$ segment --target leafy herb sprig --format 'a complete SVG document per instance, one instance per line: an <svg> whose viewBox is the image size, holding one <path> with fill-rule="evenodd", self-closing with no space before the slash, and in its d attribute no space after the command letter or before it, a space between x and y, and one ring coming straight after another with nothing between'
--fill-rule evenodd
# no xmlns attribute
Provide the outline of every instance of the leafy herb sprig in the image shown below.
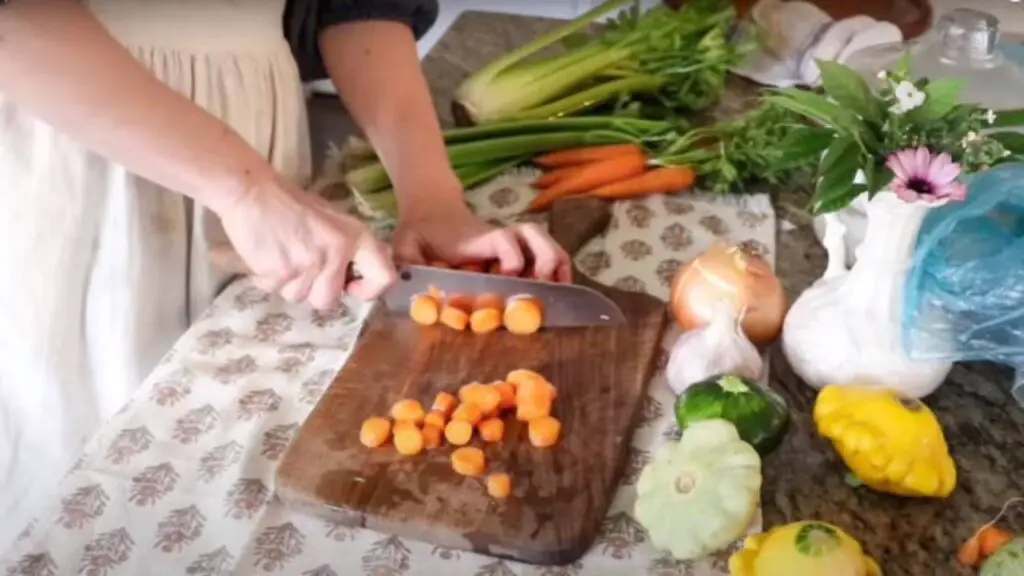
<svg viewBox="0 0 1024 576"><path fill-rule="evenodd" d="M784 163L798 164L816 161L816 183L810 209L818 214L841 210L862 193L872 196L889 185L895 176L885 163L890 155L902 150L923 147L935 155L946 153L967 173L979 171L1000 163L1024 159L1024 135L1013 131L991 131L995 128L1024 125L1024 114L1018 111L997 112L959 101L965 85L961 79L911 80L909 61L905 58L895 70L879 72L882 88L873 91L867 81L851 68L835 62L819 61L824 94L793 88L778 89L764 98L767 103L787 109L807 121L808 125L794 128L778 145ZM853 183L859 171L863 173L863 183Z"/></svg>

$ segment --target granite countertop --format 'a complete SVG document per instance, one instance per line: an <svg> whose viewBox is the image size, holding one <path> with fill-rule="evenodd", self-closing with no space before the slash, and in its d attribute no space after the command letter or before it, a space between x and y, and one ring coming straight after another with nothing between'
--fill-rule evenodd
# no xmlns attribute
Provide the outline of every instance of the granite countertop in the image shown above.
<svg viewBox="0 0 1024 576"><path fill-rule="evenodd" d="M1008 393L1011 371L984 363L955 366L946 384L926 401L941 421L959 470L959 484L955 493L947 500L903 499L848 487L844 481L845 468L827 442L816 436L811 416L814 391L793 375L779 349L772 351L772 386L789 400L793 417L791 429L782 447L764 461L763 511L766 528L793 521L818 518L848 529L882 565L887 576L973 573L957 565L954 556L959 544L978 527L997 513L1007 499L1024 495L1024 412ZM443 123L451 125L450 98L456 86L469 73L499 55L554 27L554 20L509 15L469 12L463 14L423 61ZM820 275L826 258L812 231L809 218L800 211L807 198L800 190L773 190L779 219L777 271L792 299ZM334 141L348 126L329 112L331 105L321 101L311 107L315 135L328 131ZM750 85L734 79L724 108L741 108L754 90ZM1006 525L1024 533L1024 513L1012 512Z"/></svg>

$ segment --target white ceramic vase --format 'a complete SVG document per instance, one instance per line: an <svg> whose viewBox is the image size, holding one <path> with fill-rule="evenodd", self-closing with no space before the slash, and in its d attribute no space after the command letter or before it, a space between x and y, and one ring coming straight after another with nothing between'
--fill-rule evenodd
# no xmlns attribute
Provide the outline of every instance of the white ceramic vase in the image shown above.
<svg viewBox="0 0 1024 576"><path fill-rule="evenodd" d="M949 362L923 362L910 359L904 351L901 340L901 318L904 284L912 259L918 233L925 216L936 204L904 202L891 192L881 191L864 204L867 217L864 238L857 250L856 264L847 267L846 227L836 214L825 216L824 244L828 255L828 263L824 275L800 295L791 308L784 323L782 338L783 349L794 371L811 386L819 389L830 384L875 384L897 389L912 397L919 398L931 393L943 382L951 367Z"/></svg>

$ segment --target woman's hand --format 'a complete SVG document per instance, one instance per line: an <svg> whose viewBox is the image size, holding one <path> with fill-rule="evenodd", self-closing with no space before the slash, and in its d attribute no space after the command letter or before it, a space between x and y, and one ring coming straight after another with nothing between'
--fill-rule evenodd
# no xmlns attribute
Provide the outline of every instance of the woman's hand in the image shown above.
<svg viewBox="0 0 1024 576"><path fill-rule="evenodd" d="M342 294L348 293L365 300L377 298L397 277L390 258L368 229L359 221L335 211L321 198L302 192L275 179L270 184L251 189L218 213L233 247L252 272L256 285L269 292L276 292L290 302L307 301L318 309L330 309L339 305ZM354 281L347 277L350 262L361 278Z"/></svg>
<svg viewBox="0 0 1024 576"><path fill-rule="evenodd" d="M410 209L402 213L394 239L395 258L402 263L421 264L434 259L457 265L466 263L496 260L500 263L501 273L519 276L530 262L533 276L544 281L571 282L571 261L569 255L537 224L521 224L506 228L499 228L486 223L475 215L461 201L456 204L439 203L429 208Z"/></svg>

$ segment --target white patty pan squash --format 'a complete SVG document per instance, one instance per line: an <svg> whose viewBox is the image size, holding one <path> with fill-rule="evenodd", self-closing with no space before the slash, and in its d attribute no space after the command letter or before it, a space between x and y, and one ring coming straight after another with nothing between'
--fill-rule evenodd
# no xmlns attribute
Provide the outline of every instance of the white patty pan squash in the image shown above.
<svg viewBox="0 0 1024 576"><path fill-rule="evenodd" d="M882 576L882 571L875 561L864 554L859 543L836 526L822 522L804 521L777 527L765 533L748 537L742 549L732 555L729 560L730 576Z"/></svg>
<svg viewBox="0 0 1024 576"><path fill-rule="evenodd" d="M862 482L874 490L901 496L946 498L956 488L957 473L939 422L934 415L923 403L891 389L858 385L832 386L823 389L819 394L814 407L813 415L819 434L831 441L843 461Z"/></svg>
<svg viewBox="0 0 1024 576"><path fill-rule="evenodd" d="M757 511L762 481L760 457L753 447L741 440L734 424L722 419L712 419L695 423L685 430L680 441L661 447L640 475L637 486L638 498L635 507L635 517L647 531L653 545L680 560L699 558L726 548L743 535Z"/></svg>

